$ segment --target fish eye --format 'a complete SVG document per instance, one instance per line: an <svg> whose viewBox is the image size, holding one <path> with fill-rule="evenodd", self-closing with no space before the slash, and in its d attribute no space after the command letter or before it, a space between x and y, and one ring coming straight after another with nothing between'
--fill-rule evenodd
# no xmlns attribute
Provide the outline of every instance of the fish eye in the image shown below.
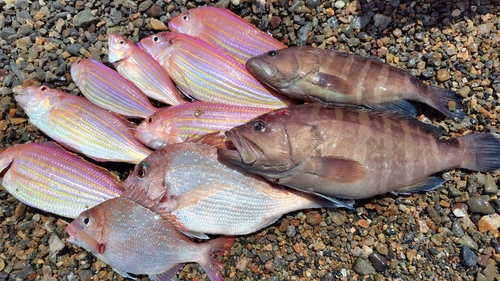
<svg viewBox="0 0 500 281"><path fill-rule="evenodd" d="M149 124L151 124L153 122L154 118L152 117L150 117L146 119L146 123Z"/></svg>
<svg viewBox="0 0 500 281"><path fill-rule="evenodd" d="M267 54L269 55L267 56L274 57L279 54L278 53L278 52L273 50L274 51L269 51Z"/></svg>
<svg viewBox="0 0 500 281"><path fill-rule="evenodd" d="M89 227L91 224L91 219L87 216L86 216L82 218L82 220L84 227Z"/></svg>
<svg viewBox="0 0 500 281"><path fill-rule="evenodd" d="M47 91L48 89L48 87L46 86L41 86L40 89L42 91Z"/></svg>
<svg viewBox="0 0 500 281"><path fill-rule="evenodd" d="M160 40L159 36L155 36L151 39L153 39L153 42L159 42Z"/></svg>
<svg viewBox="0 0 500 281"><path fill-rule="evenodd" d="M182 16L182 20L187 21L189 18L189 13L186 13L186 14Z"/></svg>
<svg viewBox="0 0 500 281"><path fill-rule="evenodd" d="M263 133L266 129L266 123L263 121L259 120L254 123L252 128L253 130L253 132L259 133Z"/></svg>
<svg viewBox="0 0 500 281"><path fill-rule="evenodd" d="M144 178L146 175L146 170L148 166L147 163L142 162L140 165L142 166L137 170L137 174L139 178Z"/></svg>
<svg viewBox="0 0 500 281"><path fill-rule="evenodd" d="M125 43L125 41L123 40L119 40L119 44L122 45L126 44Z"/></svg>

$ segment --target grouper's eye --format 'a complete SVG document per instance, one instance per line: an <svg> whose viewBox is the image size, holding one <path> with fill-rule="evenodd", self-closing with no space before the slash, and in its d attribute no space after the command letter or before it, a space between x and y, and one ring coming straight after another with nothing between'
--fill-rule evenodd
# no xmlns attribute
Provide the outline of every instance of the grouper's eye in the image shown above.
<svg viewBox="0 0 500 281"><path fill-rule="evenodd" d="M263 133L266 129L267 126L265 122L260 120L254 122L252 129L254 133Z"/></svg>
<svg viewBox="0 0 500 281"><path fill-rule="evenodd" d="M274 57L278 55L278 52L273 50L274 51L269 51L267 54L269 55L267 56Z"/></svg>

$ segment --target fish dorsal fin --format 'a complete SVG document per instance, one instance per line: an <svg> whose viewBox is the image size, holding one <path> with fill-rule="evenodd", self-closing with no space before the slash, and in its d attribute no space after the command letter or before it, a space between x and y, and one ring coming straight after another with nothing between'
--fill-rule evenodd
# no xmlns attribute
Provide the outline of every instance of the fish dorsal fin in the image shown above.
<svg viewBox="0 0 500 281"><path fill-rule="evenodd" d="M354 183L364 179L367 173L365 166L361 163L357 161L345 158L332 156L328 157L313 156L309 158L308 164L302 168L303 172L316 175L332 182L332 184L339 183Z"/></svg>
<svg viewBox="0 0 500 281"><path fill-rule="evenodd" d="M164 272L159 274L149 275L148 275L151 280L158 281L168 281L170 280L177 275L180 270L184 267L184 264L178 264Z"/></svg>
<svg viewBox="0 0 500 281"><path fill-rule="evenodd" d="M394 193L398 195L409 195L413 193L430 191L437 188L442 185L445 181L445 180L440 177L431 176L426 180L424 181L411 186L406 187L393 192Z"/></svg>

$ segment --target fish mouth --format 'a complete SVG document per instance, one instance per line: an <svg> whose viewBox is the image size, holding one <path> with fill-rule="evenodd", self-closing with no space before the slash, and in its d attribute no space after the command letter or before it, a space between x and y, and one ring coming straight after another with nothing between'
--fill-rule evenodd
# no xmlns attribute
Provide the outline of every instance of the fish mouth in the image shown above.
<svg viewBox="0 0 500 281"><path fill-rule="evenodd" d="M277 68L270 64L260 59L254 58L252 58L247 61L246 65L249 70L254 74L259 77L264 76L261 74L264 74L269 77L275 77L278 72Z"/></svg>
<svg viewBox="0 0 500 281"><path fill-rule="evenodd" d="M248 140L237 133L229 131L227 131L225 135L229 138L236 148L237 151L231 150L227 150L228 160L232 159L233 160L237 160L241 161L246 164L252 164L258 159L260 154L261 154L261 150L254 144Z"/></svg>
<svg viewBox="0 0 500 281"><path fill-rule="evenodd" d="M71 224L68 224L67 228L66 229L67 233L68 231L69 237L68 239L74 240L76 235L77 235L77 231L75 230Z"/></svg>

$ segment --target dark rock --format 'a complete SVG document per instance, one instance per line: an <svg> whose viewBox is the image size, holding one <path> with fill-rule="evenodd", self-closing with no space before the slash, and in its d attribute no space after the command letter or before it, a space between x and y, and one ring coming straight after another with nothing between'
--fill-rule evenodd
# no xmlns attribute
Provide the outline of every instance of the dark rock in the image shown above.
<svg viewBox="0 0 500 281"><path fill-rule="evenodd" d="M110 11L110 18L113 23L113 24L118 25L123 19L122 12L118 9L114 7Z"/></svg>
<svg viewBox="0 0 500 281"><path fill-rule="evenodd" d="M28 278L28 276L36 271L32 264L28 265L19 271L17 275L17 278L24 280Z"/></svg>
<svg viewBox="0 0 500 281"><path fill-rule="evenodd" d="M465 234L463 229L460 223L461 222L455 221L452 224L451 229L453 234L457 237L463 237Z"/></svg>
<svg viewBox="0 0 500 281"><path fill-rule="evenodd" d="M148 17L156 18L160 17L160 16L163 11L163 9L159 6L155 4L154 4L146 11L146 15L150 16Z"/></svg>
<svg viewBox="0 0 500 281"><path fill-rule="evenodd" d="M268 261L273 258L273 257L272 253L268 252L261 252L257 253L257 255L262 263L266 263Z"/></svg>
<svg viewBox="0 0 500 281"><path fill-rule="evenodd" d="M77 27L85 28L89 26L89 25L98 21L99 21L99 18L93 15L92 14L91 10L87 9L80 12L74 16L73 21L74 26Z"/></svg>
<svg viewBox="0 0 500 281"><path fill-rule="evenodd" d="M372 264L376 271L380 272L384 271L388 268L387 259L382 255L376 252L373 252L368 258L369 260Z"/></svg>
<svg viewBox="0 0 500 281"><path fill-rule="evenodd" d="M66 47L66 51L70 53L72 55L76 56L80 56L80 49L83 47L82 44L78 43L74 43L76 44L71 44Z"/></svg>
<svg viewBox="0 0 500 281"><path fill-rule="evenodd" d="M376 14L373 16L374 24L378 29L380 31L386 29L391 22L391 17L381 14Z"/></svg>
<svg viewBox="0 0 500 281"><path fill-rule="evenodd" d="M477 257L475 253L468 247L467 246L463 246L460 252L460 260L461 264L468 268L475 266L477 263Z"/></svg>
<svg viewBox="0 0 500 281"><path fill-rule="evenodd" d="M306 0L306 6L310 9L314 9L321 5L321 2L323 1L317 0Z"/></svg>

